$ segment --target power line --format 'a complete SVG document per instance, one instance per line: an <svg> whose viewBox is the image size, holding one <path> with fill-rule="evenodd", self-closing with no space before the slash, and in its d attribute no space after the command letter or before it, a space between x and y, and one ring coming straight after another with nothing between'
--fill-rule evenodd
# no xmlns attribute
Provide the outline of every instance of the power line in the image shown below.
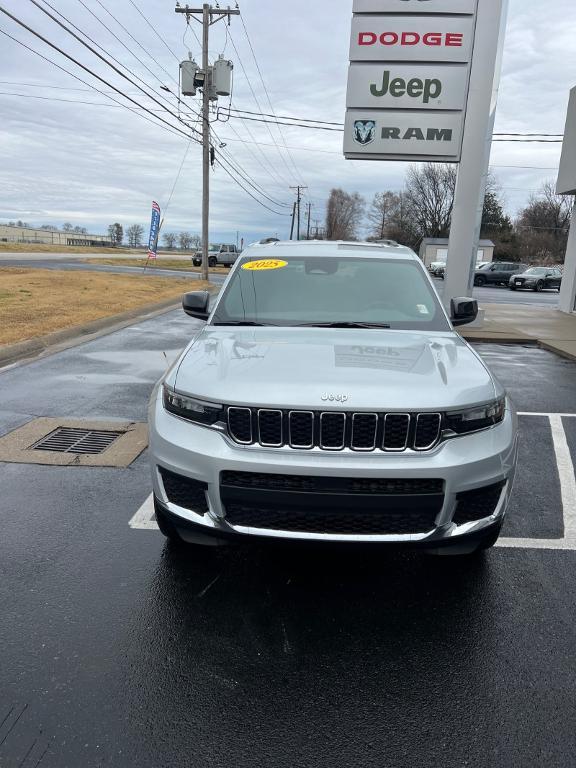
<svg viewBox="0 0 576 768"><path fill-rule="evenodd" d="M100 0L95 0L98 4L123 30L154 62L157 66L175 82L176 82L172 74L167 71L152 55L149 50L142 45L120 21L112 13Z"/></svg>
<svg viewBox="0 0 576 768"><path fill-rule="evenodd" d="M151 123L171 133L199 142L193 135L198 131L192 131L192 135L173 125L157 115L128 96L95 73L89 68L82 64L13 15L0 6L0 11L47 44L97 79L103 82L117 93L136 105L140 109L149 113L154 118L165 125L160 125L134 109L120 102L76 75L1 29L0 32L15 42L85 85L96 91ZM268 210L279 215L286 215L272 209L254 196L234 174L234 169L230 170L226 167L225 162L221 160L220 165L230 178L247 194L257 203Z"/></svg>
<svg viewBox="0 0 576 768"><path fill-rule="evenodd" d="M234 111L252 115L267 117L272 117L281 120L296 120L300 122L308 122L331 126L345 127L343 123L331 121L325 121L313 119L272 114L261 112L257 112L236 108L230 108Z"/></svg>
<svg viewBox="0 0 576 768"><path fill-rule="evenodd" d="M135 53L132 49L128 47L122 39L90 8L81 0L77 0L93 18L134 58L162 85L164 84L162 79ZM147 85L143 79L102 47L85 32L73 23L46 0L42 1L48 5L62 18L67 21L70 25L103 51L118 64L123 67L141 82ZM173 82L177 85L177 81L170 75Z"/></svg>
<svg viewBox="0 0 576 768"><path fill-rule="evenodd" d="M270 108L272 112L272 116L276 119L279 134L295 171L303 182L303 179L291 153L288 148L287 143L276 117L268 89L264 80L261 69L256 56L254 48L245 23L243 15L241 13L240 18L252 55L265 94Z"/></svg>
<svg viewBox="0 0 576 768"><path fill-rule="evenodd" d="M74 38L126 80L137 87L141 92L165 110L169 114L173 117L182 122L180 116L165 107L155 98L133 81L124 73L116 67L108 60L76 34L69 28L50 13L39 5L37 0L29 0L38 8ZM250 178L244 173L237 166L233 166L233 170L252 188L275 205L283 205L272 198L265 192ZM82 34L82 30L78 30ZM227 162L230 163L230 158Z"/></svg>
<svg viewBox="0 0 576 768"><path fill-rule="evenodd" d="M143 109L151 114L155 120L159 120L169 126L169 129L142 114L132 107L119 101L100 89L84 80L52 60L11 35L0 28L0 33L57 68L109 99L118 105L141 117L154 125L177 135L181 134L187 137L189 136L176 127L171 125L157 116L151 111L143 107L131 99L129 100L137 105L137 109ZM120 90L116 89L114 90L122 96L126 96ZM6 13L3 8L0 7L0 11Z"/></svg>
<svg viewBox="0 0 576 768"><path fill-rule="evenodd" d="M144 89L101 54L93 47L80 37L76 33L39 4L36 0L28 0L70 35L79 42L119 75L134 86L152 101L173 117L180 120L179 116L166 107L154 96ZM138 106L141 106L133 99L108 82L38 33L33 30L11 14L0 8L3 12L15 21L51 47L59 52L77 65ZM164 119L157 116L160 121Z"/></svg>
<svg viewBox="0 0 576 768"><path fill-rule="evenodd" d="M150 22L133 0L128 0L138 13L152 30L156 36L163 44L166 48L176 60L180 64L180 60L175 53L166 42L163 37L159 34L157 30Z"/></svg>
<svg viewBox="0 0 576 768"><path fill-rule="evenodd" d="M231 42L249 87L257 107L261 112L262 110L259 101L245 67L233 37L231 33L229 33L229 38ZM284 155L281 150L272 131L268 125L268 131L273 142L277 149L278 153L288 172L289 176L292 176L292 171L289 166Z"/></svg>

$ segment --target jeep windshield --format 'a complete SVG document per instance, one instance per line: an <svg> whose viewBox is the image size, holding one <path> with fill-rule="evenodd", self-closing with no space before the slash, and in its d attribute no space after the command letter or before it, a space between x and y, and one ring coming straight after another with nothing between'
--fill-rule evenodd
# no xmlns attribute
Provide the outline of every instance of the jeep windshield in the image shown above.
<svg viewBox="0 0 576 768"><path fill-rule="evenodd" d="M301 257L282 256L278 258L245 257L231 277L217 305L210 322L215 325L309 326L351 328L388 328L404 330L445 331L451 330L436 293L429 283L422 268L415 262L407 260L351 257Z"/></svg>

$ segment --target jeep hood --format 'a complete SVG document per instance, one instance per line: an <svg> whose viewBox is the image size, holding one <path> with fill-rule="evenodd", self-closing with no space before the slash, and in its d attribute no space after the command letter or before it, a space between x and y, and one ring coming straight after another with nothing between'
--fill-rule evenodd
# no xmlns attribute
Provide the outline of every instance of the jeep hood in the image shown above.
<svg viewBox="0 0 576 768"><path fill-rule="evenodd" d="M180 392L218 403L278 408L341 410L343 397L346 410L438 410L471 405L490 400L501 391L479 358L455 332L435 334L388 330L308 328L226 328L207 325L193 340L166 378L166 383Z"/></svg>

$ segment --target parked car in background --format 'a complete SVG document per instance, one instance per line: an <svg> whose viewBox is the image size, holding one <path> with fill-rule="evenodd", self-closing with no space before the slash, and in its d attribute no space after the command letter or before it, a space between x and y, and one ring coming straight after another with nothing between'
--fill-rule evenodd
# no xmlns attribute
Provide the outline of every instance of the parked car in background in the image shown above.
<svg viewBox="0 0 576 768"><path fill-rule="evenodd" d="M430 264L428 268L430 273L434 276L438 277L444 274L446 265L446 261L437 261Z"/></svg>
<svg viewBox="0 0 576 768"><path fill-rule="evenodd" d="M532 290L538 292L547 289L556 289L560 291L562 279L562 273L559 268L533 267L522 273L512 276L509 281L509 286L510 290Z"/></svg>
<svg viewBox="0 0 576 768"><path fill-rule="evenodd" d="M240 252L234 244L210 244L208 254L208 262L210 267L223 266L231 267L235 262ZM201 266L202 262L202 250L195 252L192 258L194 266Z"/></svg>
<svg viewBox="0 0 576 768"><path fill-rule="evenodd" d="M527 269L527 265L514 262L495 262L476 269L474 281L475 286L496 285L500 284L508 286L512 276L522 273Z"/></svg>
<svg viewBox="0 0 576 768"><path fill-rule="evenodd" d="M442 279L445 279L446 269L446 262L444 261L442 262L434 262L430 265L429 270L434 277ZM493 262L478 262L476 266L476 270L482 269Z"/></svg>

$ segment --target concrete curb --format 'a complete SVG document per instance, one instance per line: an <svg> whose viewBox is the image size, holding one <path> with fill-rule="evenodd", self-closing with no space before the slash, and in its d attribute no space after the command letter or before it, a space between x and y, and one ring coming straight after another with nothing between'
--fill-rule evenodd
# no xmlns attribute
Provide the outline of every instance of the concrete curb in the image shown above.
<svg viewBox="0 0 576 768"><path fill-rule="evenodd" d="M49 355L79 345L124 328L138 321L147 320L159 315L181 308L181 302L169 299L146 305L117 314L25 341L5 346L0 348L0 368L19 362ZM215 296L220 290L220 286L213 286L207 290Z"/></svg>

